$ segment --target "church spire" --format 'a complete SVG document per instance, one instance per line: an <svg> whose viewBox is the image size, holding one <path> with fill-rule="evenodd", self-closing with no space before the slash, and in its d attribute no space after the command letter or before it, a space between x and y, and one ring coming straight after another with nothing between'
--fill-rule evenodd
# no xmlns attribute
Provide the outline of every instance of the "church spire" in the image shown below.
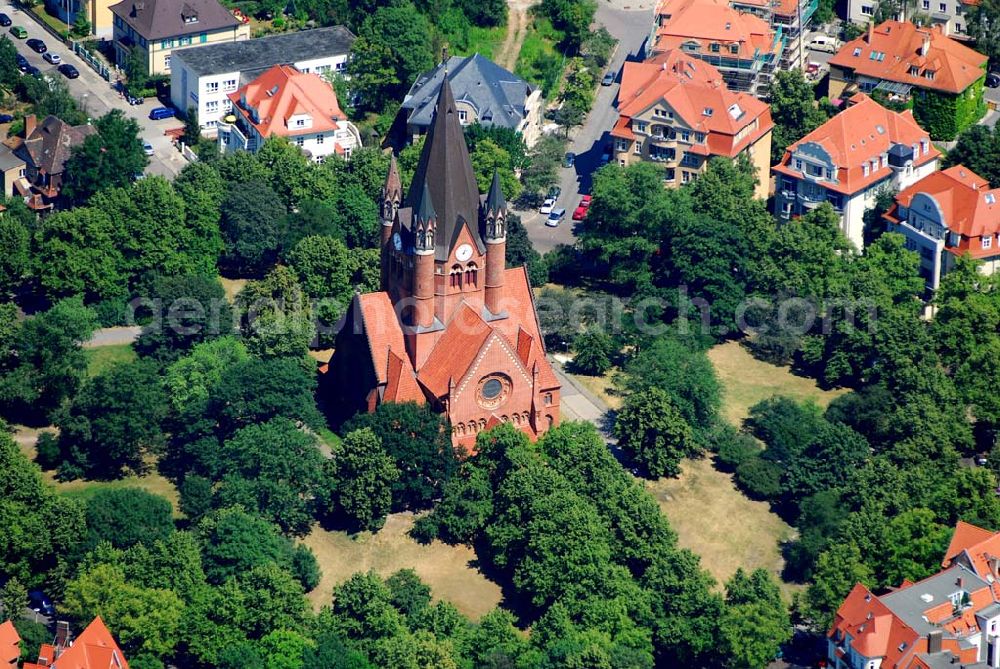
<svg viewBox="0 0 1000 669"><path fill-rule="evenodd" d="M486 206L487 213L495 215L501 211L506 212L507 206L502 190L500 181L499 172L495 168L490 189L487 197Z"/></svg>
<svg viewBox="0 0 1000 669"><path fill-rule="evenodd" d="M383 188L383 200L395 200L398 204L402 199L402 186L395 154L390 153L390 164L386 179Z"/></svg>

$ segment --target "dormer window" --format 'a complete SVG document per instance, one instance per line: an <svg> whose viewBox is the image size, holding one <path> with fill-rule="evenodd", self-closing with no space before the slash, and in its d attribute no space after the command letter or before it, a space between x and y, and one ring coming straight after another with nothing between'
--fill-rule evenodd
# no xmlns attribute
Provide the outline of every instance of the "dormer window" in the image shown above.
<svg viewBox="0 0 1000 669"><path fill-rule="evenodd" d="M714 113L713 108L709 107L707 107L703 109L703 115L707 117L711 117Z"/></svg>
<svg viewBox="0 0 1000 669"><path fill-rule="evenodd" d="M919 76L919 66L913 65L911 65L909 69L909 74L912 76Z"/></svg>
<svg viewBox="0 0 1000 669"><path fill-rule="evenodd" d="M935 72L931 70L926 70L924 73L924 77L929 80L934 80L935 76Z"/></svg>
<svg viewBox="0 0 1000 669"><path fill-rule="evenodd" d="M927 154L929 150L929 141L927 140L921 140L921 153L923 154Z"/></svg>
<svg viewBox="0 0 1000 669"><path fill-rule="evenodd" d="M863 164L862 168L864 177L868 177L869 175L869 165L867 162Z"/></svg>
<svg viewBox="0 0 1000 669"><path fill-rule="evenodd" d="M730 46L730 53L735 55L739 53L739 45L734 44Z"/></svg>
<svg viewBox="0 0 1000 669"><path fill-rule="evenodd" d="M984 236L981 241L983 249L990 249L992 246L992 236Z"/></svg>
<svg viewBox="0 0 1000 669"><path fill-rule="evenodd" d="M719 53L720 51L720 45L717 43L711 43L710 48L711 52L715 53Z"/></svg>
<svg viewBox="0 0 1000 669"><path fill-rule="evenodd" d="M861 55L862 51L861 47L855 47L853 51L853 57L857 57Z"/></svg>
<svg viewBox="0 0 1000 669"><path fill-rule="evenodd" d="M990 205L995 204L996 198L995 200L995 195L992 193L987 193L984 198L986 203Z"/></svg>

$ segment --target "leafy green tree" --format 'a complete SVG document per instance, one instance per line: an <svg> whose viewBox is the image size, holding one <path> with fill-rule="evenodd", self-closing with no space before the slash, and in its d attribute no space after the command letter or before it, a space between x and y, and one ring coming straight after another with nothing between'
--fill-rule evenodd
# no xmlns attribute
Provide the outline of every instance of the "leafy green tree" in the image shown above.
<svg viewBox="0 0 1000 669"><path fill-rule="evenodd" d="M539 195L558 182L558 171L563 160L566 142L557 136L549 134L539 138L531 149L521 173L522 182L526 191L531 194Z"/></svg>
<svg viewBox="0 0 1000 669"><path fill-rule="evenodd" d="M782 599L777 585L768 572L758 569L748 575L740 568L726 585L726 609L720 631L726 644L727 664L734 667L753 669L765 666L775 658L782 644L791 639L792 629L787 609Z"/></svg>
<svg viewBox="0 0 1000 669"><path fill-rule="evenodd" d="M103 540L118 548L128 548L139 543L151 543L159 539L167 539L175 530L170 502L162 497L138 488L104 488L99 490L87 501L86 516L88 535L88 543L92 548Z"/></svg>
<svg viewBox="0 0 1000 669"><path fill-rule="evenodd" d="M85 11L77 11L75 19L71 31L71 33L74 37L81 38L89 37L91 33L91 25L89 20Z"/></svg>
<svg viewBox="0 0 1000 669"><path fill-rule="evenodd" d="M431 591L429 586L422 582L414 570L410 569L402 569L389 576L385 583L390 592L390 600L393 606L404 615L411 619L426 610L431 605Z"/></svg>
<svg viewBox="0 0 1000 669"><path fill-rule="evenodd" d="M388 455L382 446L381 441L369 427L350 432L334 450L333 458L326 467L332 497L335 502L331 511L342 514L351 527L367 530L377 530L381 528L392 505L392 486L400 475L394 459Z"/></svg>
<svg viewBox="0 0 1000 669"><path fill-rule="evenodd" d="M271 632L262 638L259 644L266 667L270 669L301 669L304 653L315 646L315 642L302 634L291 630L282 630L278 629Z"/></svg>
<svg viewBox="0 0 1000 669"><path fill-rule="evenodd" d="M222 507L241 505L258 513L281 527L284 532L300 536L308 533L312 520L312 502L319 489L323 461L315 436L300 430L289 418L277 417L265 423L242 428L223 444L222 451L224 465L222 479L215 493L215 504Z"/></svg>
<svg viewBox="0 0 1000 669"><path fill-rule="evenodd" d="M491 26L501 26L506 23L508 14L507 4L498 0L488 0L484 2L474 2L470 0L461 0L456 4L474 25L486 27Z"/></svg>
<svg viewBox="0 0 1000 669"><path fill-rule="evenodd" d="M361 95L362 107L376 111L382 110L384 101L399 98L419 74L432 68L435 62L429 38L432 31L426 17L406 0L392 6L379 7L361 25L358 32L359 39L352 48L352 53L360 62L351 62L348 70L355 90ZM354 80L356 74L362 78Z"/></svg>
<svg viewBox="0 0 1000 669"><path fill-rule="evenodd" d="M243 343L234 337L228 336L195 344L189 354L170 364L165 371L163 382L172 411L181 418L198 416L206 410L212 390L221 381L224 370L248 360L249 356Z"/></svg>
<svg viewBox="0 0 1000 669"><path fill-rule="evenodd" d="M184 477L178 487L180 509L190 521L196 522L210 511L212 505L213 487L212 481L196 474L191 474Z"/></svg>
<svg viewBox="0 0 1000 669"><path fill-rule="evenodd" d="M697 454L698 450L692 439L690 427L673 404L668 394L655 386L645 391L628 395L621 410L616 414L615 433L624 449L653 477L667 476L674 477L680 474L680 459Z"/></svg>
<svg viewBox="0 0 1000 669"><path fill-rule="evenodd" d="M948 152L945 163L949 166L963 165L985 179L991 184L1000 184L1000 169L995 161L1000 160L1000 134L996 130L984 125L973 125L958 136L955 147Z"/></svg>
<svg viewBox="0 0 1000 669"><path fill-rule="evenodd" d="M81 474L98 478L120 478L126 470L141 472L145 471L144 456L160 447L164 441L161 426L167 411L167 399L160 384L156 366L147 360L117 365L86 383L56 421L60 429L59 446L64 458L59 474L73 479Z"/></svg>
<svg viewBox="0 0 1000 669"><path fill-rule="evenodd" d="M953 529L935 522L935 515L931 510L918 508L906 511L889 520L884 536L884 549L877 563L882 582L887 585L893 584L898 585L905 579L915 582L923 579L940 570L940 560L952 535Z"/></svg>
<svg viewBox="0 0 1000 669"><path fill-rule="evenodd" d="M18 326L9 328L10 337L8 345L0 348L0 407L2 415L17 416L19 421L35 421L49 415L67 399L76 393L86 374L87 362L81 348L82 342L88 340L96 327L95 314L78 299L66 299L56 303L47 311L26 320Z"/></svg>
<svg viewBox="0 0 1000 669"><path fill-rule="evenodd" d="M149 297L160 302L159 316L150 326L146 327L134 345L137 351L160 361L167 362L176 360L193 347L208 340L232 334L233 328L233 316L222 285L215 276L186 275L173 277L156 277L152 282Z"/></svg>
<svg viewBox="0 0 1000 669"><path fill-rule="evenodd" d="M313 319L312 306L293 269L283 266L276 266L262 280L249 282L237 297L237 305L241 312L243 337L248 350L253 355L260 358L288 357L303 359L316 335L316 328Z"/></svg>
<svg viewBox="0 0 1000 669"><path fill-rule="evenodd" d="M95 208L79 207L68 211L57 212L43 220L36 234L32 268L46 296L52 299L76 295L82 296L89 302L122 295L125 291L126 277L123 272L125 262L123 253L117 242L118 232L108 214Z"/></svg>
<svg viewBox="0 0 1000 669"><path fill-rule="evenodd" d="M507 219L506 268L526 267L530 285L537 287L544 286L548 281L548 265L534 248L523 224L518 216L509 213Z"/></svg>
<svg viewBox="0 0 1000 669"><path fill-rule="evenodd" d="M487 192L491 185L494 172L500 173L501 189L507 201L515 201L521 192L521 185L514 173L514 163L515 159L508 150L502 147L489 138L484 138L476 143L475 147L470 153L470 157L480 192Z"/></svg>
<svg viewBox="0 0 1000 669"><path fill-rule="evenodd" d="M17 632L21 639L21 662L37 662L42 644L52 643L52 635L44 624L24 618L14 618L12 621Z"/></svg>
<svg viewBox="0 0 1000 669"><path fill-rule="evenodd" d="M347 433L367 427L381 440L385 452L394 459L400 473L392 488L394 509L418 509L425 508L440 495L440 491L453 474L457 466L456 454L450 442L450 430L442 417L425 405L410 403L383 403L372 413L359 414L344 425L342 430Z"/></svg>
<svg viewBox="0 0 1000 669"><path fill-rule="evenodd" d="M4 253L0 260L0 295L5 295L10 293L18 287L30 266L31 258L29 254L30 233L28 228L20 219L5 212L0 217L0 248L4 248Z"/></svg>
<svg viewBox="0 0 1000 669"><path fill-rule="evenodd" d="M976 50L989 56L991 64L1000 61L1000 38L997 34L996 28L1000 19L1000 5L994 0L986 0L971 9L967 17L967 31L976 41ZM995 185L998 182L992 181Z"/></svg>
<svg viewBox="0 0 1000 669"><path fill-rule="evenodd" d="M16 577L11 577L0 589L0 615L7 620L15 620L22 616L23 610L28 605L28 588Z"/></svg>
<svg viewBox="0 0 1000 669"><path fill-rule="evenodd" d="M317 328L330 332L347 309L353 296L354 286L362 280L360 263L369 259L362 254L349 251L342 241L334 237L311 236L301 239L287 255L287 261L307 296L315 301L315 315L321 322L317 323Z"/></svg>
<svg viewBox="0 0 1000 669"><path fill-rule="evenodd" d="M598 4L593 0L543 0L540 6L540 11L550 19L554 27L564 33L563 45L574 52L578 49L589 33Z"/></svg>
<svg viewBox="0 0 1000 669"><path fill-rule="evenodd" d="M606 373L612 366L611 356L616 352L614 343L610 336L598 328L592 328L581 333L574 338L573 343L574 356L573 361L573 368L580 373L593 376L600 376Z"/></svg>
<svg viewBox="0 0 1000 669"><path fill-rule="evenodd" d="M776 73L770 85L771 114L775 125L772 136L771 162L776 163L781 160L787 147L827 121L826 113L816 105L814 87L798 69Z"/></svg>
<svg viewBox="0 0 1000 669"><path fill-rule="evenodd" d="M856 544L835 541L828 549L819 556L814 573L813 581L807 590L802 609L802 613L815 629L827 630L832 622L833 614L856 583L861 583L870 588L875 586L874 577L870 569L865 563Z"/></svg>
<svg viewBox="0 0 1000 669"><path fill-rule="evenodd" d="M93 194L104 189L127 186L135 180L136 175L141 174L148 163L148 159L144 152L138 123L124 114L121 110L113 109L94 123L98 133L89 136L79 145L74 147L66 163L61 193L78 204L86 203Z"/></svg>
<svg viewBox="0 0 1000 669"><path fill-rule="evenodd" d="M34 112L38 118L45 118L50 115L58 117L70 125L81 125L88 122L87 114L80 110L75 98L71 94L65 81L61 79L36 77L21 77L17 83L16 89L20 97L32 103Z"/></svg>
<svg viewBox="0 0 1000 669"><path fill-rule="evenodd" d="M0 83L7 91L12 91L20 78L20 72L16 62L17 50L12 41L5 35L0 40Z"/></svg>
<svg viewBox="0 0 1000 669"><path fill-rule="evenodd" d="M247 182L233 186L222 203L220 225L224 247L221 263L226 270L242 276L254 277L263 276L277 259L283 234L281 223L286 212L277 194L268 185L258 182Z"/></svg>

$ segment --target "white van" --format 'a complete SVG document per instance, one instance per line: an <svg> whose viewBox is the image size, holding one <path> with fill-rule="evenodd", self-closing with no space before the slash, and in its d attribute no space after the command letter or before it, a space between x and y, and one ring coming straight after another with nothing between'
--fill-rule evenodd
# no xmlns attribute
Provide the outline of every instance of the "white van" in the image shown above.
<svg viewBox="0 0 1000 669"><path fill-rule="evenodd" d="M840 47L838 40L834 38L825 36L815 36L808 42L807 47L810 50L830 53L833 54L837 53Z"/></svg>

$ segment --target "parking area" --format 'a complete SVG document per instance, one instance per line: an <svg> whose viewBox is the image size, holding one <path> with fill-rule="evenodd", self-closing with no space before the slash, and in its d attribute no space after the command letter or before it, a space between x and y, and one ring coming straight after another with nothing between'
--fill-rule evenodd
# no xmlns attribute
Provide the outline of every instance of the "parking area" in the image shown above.
<svg viewBox="0 0 1000 669"><path fill-rule="evenodd" d="M154 149L145 173L172 178L188 163L173 146L170 138L164 135L165 130L183 126L179 118L156 121L148 119L149 110L161 103L149 98L141 105L131 105L114 89L112 84L104 80L86 63L72 52L69 46L59 41L39 25L33 16L8 3L1 3L0 11L11 18L13 26L0 29L32 67L37 67L41 74L61 79L67 83L70 92L80 105L82 110L91 118L97 118L116 108L122 110L139 123L142 140L149 142ZM59 55L61 62L72 64L80 73L77 79L67 79L58 70L58 66L46 61L43 55L32 50L26 43L31 39L40 39L45 43L48 52ZM25 39L18 39L10 32L13 27L24 28Z"/></svg>

